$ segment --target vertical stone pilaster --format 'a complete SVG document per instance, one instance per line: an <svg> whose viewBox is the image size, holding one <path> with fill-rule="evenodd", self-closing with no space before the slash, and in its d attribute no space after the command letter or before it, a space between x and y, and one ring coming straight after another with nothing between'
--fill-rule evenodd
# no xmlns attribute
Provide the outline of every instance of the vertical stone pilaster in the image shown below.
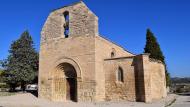
<svg viewBox="0 0 190 107"><path fill-rule="evenodd" d="M135 77L136 93L136 99L137 101L150 102L152 101L151 94L151 75L149 69L149 54L140 54L142 55L137 55L135 58Z"/></svg>
<svg viewBox="0 0 190 107"><path fill-rule="evenodd" d="M151 74L149 64L149 54L142 54L142 60L143 66L144 80L144 85L145 97L144 95L145 99L145 103L146 101L147 103L152 101L151 90Z"/></svg>

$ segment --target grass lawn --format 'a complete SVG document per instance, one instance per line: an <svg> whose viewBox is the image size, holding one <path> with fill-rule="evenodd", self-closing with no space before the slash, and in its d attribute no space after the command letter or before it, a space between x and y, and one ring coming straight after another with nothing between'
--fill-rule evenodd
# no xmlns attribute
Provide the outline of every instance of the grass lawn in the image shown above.
<svg viewBox="0 0 190 107"><path fill-rule="evenodd" d="M6 83L1 83L0 81L0 85L6 85Z"/></svg>
<svg viewBox="0 0 190 107"><path fill-rule="evenodd" d="M0 97L5 96L9 96L17 94L16 92L0 92Z"/></svg>

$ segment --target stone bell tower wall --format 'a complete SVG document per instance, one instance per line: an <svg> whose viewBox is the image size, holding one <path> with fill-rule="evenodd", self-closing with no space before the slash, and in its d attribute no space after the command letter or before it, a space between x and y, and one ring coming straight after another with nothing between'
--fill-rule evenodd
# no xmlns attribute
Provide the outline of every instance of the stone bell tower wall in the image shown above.
<svg viewBox="0 0 190 107"><path fill-rule="evenodd" d="M97 36L99 35L98 28L98 17L90 10L88 8L83 2L78 2L78 3L55 10L52 12L50 14L47 20L46 21L41 33L41 43L42 43L49 39L54 39L65 38L64 31L64 25L66 24L64 16L64 12L68 12L69 14L69 37L86 36Z"/></svg>
<svg viewBox="0 0 190 107"><path fill-rule="evenodd" d="M68 62L63 62L67 59L72 60L79 68L81 73L80 77L77 77L77 88L78 91L77 96L77 100L87 102L95 101L96 91L95 65L95 38L98 34L98 19L86 6L83 2L78 2L78 3L58 9L52 12L51 13L45 23L41 33L40 59L39 70L39 97L47 99L54 100L52 96L52 91L53 87L52 82L52 74L57 66L62 63L70 63ZM69 33L68 37L65 36L64 31L64 24L66 23L63 14L67 10L69 13Z"/></svg>

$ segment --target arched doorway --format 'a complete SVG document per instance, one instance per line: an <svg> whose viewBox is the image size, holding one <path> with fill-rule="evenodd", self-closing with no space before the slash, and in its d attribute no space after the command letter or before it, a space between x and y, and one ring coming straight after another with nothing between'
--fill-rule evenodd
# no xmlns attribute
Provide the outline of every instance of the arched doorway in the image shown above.
<svg viewBox="0 0 190 107"><path fill-rule="evenodd" d="M72 101L76 102L77 100L77 74L75 69L71 64L67 63L63 63L58 65L56 70L53 74L53 94L54 98L52 98L56 101Z"/></svg>

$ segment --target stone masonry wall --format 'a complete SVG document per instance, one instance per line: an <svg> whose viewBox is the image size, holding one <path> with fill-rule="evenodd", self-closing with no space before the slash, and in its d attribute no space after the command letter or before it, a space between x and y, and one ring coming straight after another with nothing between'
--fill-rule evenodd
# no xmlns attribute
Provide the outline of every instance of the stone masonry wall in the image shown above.
<svg viewBox="0 0 190 107"><path fill-rule="evenodd" d="M149 54L143 54L141 55L142 59L143 67L142 71L139 72L143 72L144 84L145 97L144 95L145 100L143 101L150 103L148 102L152 102L151 87L151 72L155 72L153 71L151 71L150 68L151 67L150 64L149 58ZM155 69L157 69L156 67Z"/></svg>
<svg viewBox="0 0 190 107"><path fill-rule="evenodd" d="M64 12L68 11L69 13L69 35L70 37L87 36L94 36L98 35L98 17L93 14L83 2L80 2L72 6L67 6L63 8L58 9L50 13L49 17L48 17L42 30L41 35L43 35L41 38L41 43L46 42L44 41L49 40L63 38L65 37L64 32L64 25L65 23Z"/></svg>
<svg viewBox="0 0 190 107"><path fill-rule="evenodd" d="M154 100L158 100L163 98L166 97L166 91L165 69L164 64L160 63L160 61L153 60L149 58L149 54L142 54L135 57L135 61L136 83L136 90L137 101L151 102Z"/></svg>
<svg viewBox="0 0 190 107"><path fill-rule="evenodd" d="M106 86L105 81L105 74L106 76L105 72L106 72L104 65L104 59L112 58L111 57L111 53L114 51L115 56L114 57L131 56L132 56L134 55L126 51L122 48L107 40L99 36L96 36L95 39L95 64L96 74L95 72L97 83L96 89L97 91L97 95L96 97L97 101L104 101L105 99L105 84Z"/></svg>
<svg viewBox="0 0 190 107"><path fill-rule="evenodd" d="M165 72L165 68L164 64L158 61L156 61L150 60L151 78L151 90L152 100L158 100L163 98L166 97L166 85Z"/></svg>
<svg viewBox="0 0 190 107"><path fill-rule="evenodd" d="M105 76L105 84L106 90L105 88L106 94L106 101L136 101L135 88L135 75L133 62L133 58L122 58L120 59L115 59L105 60L104 64ZM117 81L116 77L119 66L120 67L123 69L124 81L125 82L121 82Z"/></svg>
<svg viewBox="0 0 190 107"><path fill-rule="evenodd" d="M138 55L134 57L135 62L134 60L135 68L135 83L136 89L135 87L136 93L136 101L139 101L144 102L145 100L145 90L144 86L145 88L144 79L144 74L143 63L143 59L142 55Z"/></svg>
<svg viewBox="0 0 190 107"><path fill-rule="evenodd" d="M94 100L95 88L95 75L91 75L96 73L95 72L95 54L94 50L95 44L93 37L77 37L75 38L59 39L57 40L49 41L41 45L40 58L40 63L39 82L39 95L42 99L43 98L51 99L52 85L51 80L49 79L51 75L49 75L54 69L55 67L59 65L55 65L58 60L66 58L70 58L76 62L79 66L81 71L82 80L81 84L79 84L82 89L78 89L80 90L78 94L80 94L78 99L84 101L90 101ZM74 44L70 45L68 45L72 42L74 42ZM89 93L93 93L94 94L89 94Z"/></svg>

